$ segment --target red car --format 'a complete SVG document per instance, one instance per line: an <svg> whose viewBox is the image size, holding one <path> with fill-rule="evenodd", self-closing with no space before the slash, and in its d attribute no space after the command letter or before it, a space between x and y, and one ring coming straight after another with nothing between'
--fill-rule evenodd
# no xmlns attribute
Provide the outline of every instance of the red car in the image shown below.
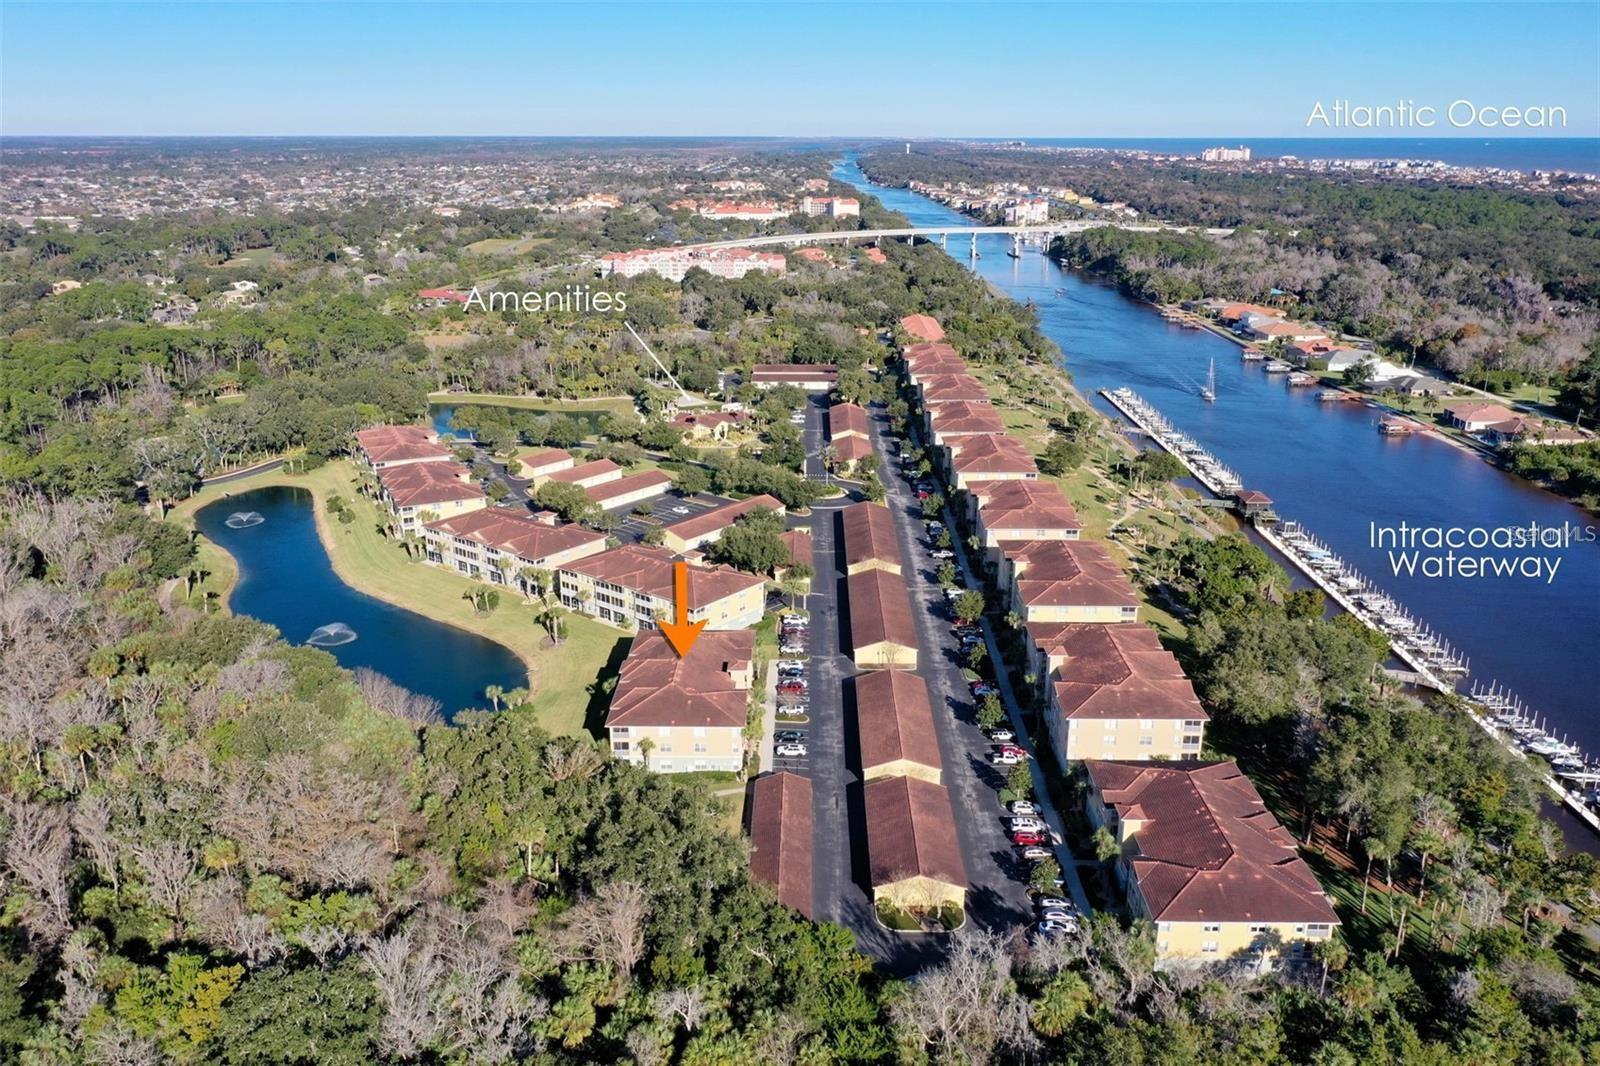
<svg viewBox="0 0 1600 1066"><path fill-rule="evenodd" d="M776 691L780 693L791 694L797 694L806 692L808 687L804 681L800 680L788 680L781 683L776 686Z"/></svg>
<svg viewBox="0 0 1600 1066"><path fill-rule="evenodd" d="M1029 758L1029 753L1021 747L1014 744L1003 743L999 745L998 750L1004 754L1009 754L1022 759Z"/></svg>
<svg viewBox="0 0 1600 1066"><path fill-rule="evenodd" d="M1012 839L1015 845L1025 847L1043 845L1048 841L1046 835L1040 832L1020 830L1012 833Z"/></svg>

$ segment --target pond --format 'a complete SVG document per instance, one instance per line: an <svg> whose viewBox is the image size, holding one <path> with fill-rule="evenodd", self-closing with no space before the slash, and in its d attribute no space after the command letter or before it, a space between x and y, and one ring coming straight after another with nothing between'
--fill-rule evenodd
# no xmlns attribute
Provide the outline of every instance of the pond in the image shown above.
<svg viewBox="0 0 1600 1066"><path fill-rule="evenodd" d="M500 644L390 604L349 587L335 573L317 533L310 492L298 487L278 486L245 491L209 504L195 515L199 532L229 552L239 565L239 580L229 599L231 610L274 625L288 642L323 647L347 670L368 666L406 688L439 701L447 718L463 708L488 707L484 692L490 684L510 688L526 684L526 671L517 656Z"/></svg>

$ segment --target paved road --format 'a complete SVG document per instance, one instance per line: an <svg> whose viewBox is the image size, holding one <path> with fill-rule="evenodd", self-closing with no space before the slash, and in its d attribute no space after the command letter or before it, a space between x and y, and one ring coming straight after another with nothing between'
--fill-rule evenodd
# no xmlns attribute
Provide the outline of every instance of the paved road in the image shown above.
<svg viewBox="0 0 1600 1066"><path fill-rule="evenodd" d="M928 686L944 767L944 778L969 878L968 918L984 929L1008 931L1032 919L1032 912L1025 885L1031 864L1021 860L1008 835L998 792L1004 781L1004 771L987 763L992 744L977 725L974 703L962 670L963 664L951 626L951 616L936 577L936 564L928 554L933 545L924 531L921 508L909 481L896 473L886 479L889 506L901 548L904 578L912 603L920 640L919 673ZM886 456L887 424L884 414L875 408L868 422L879 453Z"/></svg>
<svg viewBox="0 0 1600 1066"><path fill-rule="evenodd" d="M281 468L284 464L284 460L280 458L259 463L249 467L202 479L201 486L207 486L227 483L252 477L262 473Z"/></svg>

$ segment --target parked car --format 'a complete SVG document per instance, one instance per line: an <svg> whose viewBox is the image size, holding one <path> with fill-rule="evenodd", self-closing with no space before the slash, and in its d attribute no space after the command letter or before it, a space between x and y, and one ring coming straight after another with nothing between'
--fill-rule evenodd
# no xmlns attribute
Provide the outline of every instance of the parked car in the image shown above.
<svg viewBox="0 0 1600 1066"><path fill-rule="evenodd" d="M1033 846L1045 844L1048 839L1043 832L1027 829L1014 829L1011 834L1013 843L1022 846Z"/></svg>
<svg viewBox="0 0 1600 1066"><path fill-rule="evenodd" d="M794 678L780 682L777 686L777 693L782 694L805 694L808 690L808 683L802 678Z"/></svg>
<svg viewBox="0 0 1600 1066"><path fill-rule="evenodd" d="M780 730L775 733L774 740L780 743L803 743L807 735L803 730Z"/></svg>
<svg viewBox="0 0 1600 1066"><path fill-rule="evenodd" d="M681 515L686 515L690 513L690 508L683 506L676 506L671 509L671 513Z"/></svg>
<svg viewBox="0 0 1600 1066"><path fill-rule="evenodd" d="M954 552L949 549L944 549L935 549L930 552L930 558L937 560L949 560L954 558Z"/></svg>
<svg viewBox="0 0 1600 1066"><path fill-rule="evenodd" d="M1030 801L1024 800L1016 800L1009 805L1009 809L1012 814L1018 816L1033 816L1038 814L1038 807Z"/></svg>
<svg viewBox="0 0 1600 1066"><path fill-rule="evenodd" d="M780 615L780 621L785 624L798 624L803 625L808 623L808 617L797 613L790 612L786 612Z"/></svg>
<svg viewBox="0 0 1600 1066"><path fill-rule="evenodd" d="M1030 817L1013 818L1010 823L1011 832L1022 832L1048 834L1048 828L1042 820L1029 816Z"/></svg>
<svg viewBox="0 0 1600 1066"><path fill-rule="evenodd" d="M1021 759L1028 759L1030 756L1026 750L1014 744L1000 744L999 751L1004 754L1009 754Z"/></svg>
<svg viewBox="0 0 1600 1066"><path fill-rule="evenodd" d="M1023 847L1020 854L1023 859L1029 861L1040 861L1052 858L1053 854L1049 848L1037 844Z"/></svg>
<svg viewBox="0 0 1600 1066"><path fill-rule="evenodd" d="M1072 913L1076 913L1076 907L1070 900L1060 897L1045 895L1035 900L1035 906L1041 910L1062 910Z"/></svg>
<svg viewBox="0 0 1600 1066"><path fill-rule="evenodd" d="M1071 925L1076 925L1076 916L1061 909L1045 909L1038 912L1038 916L1041 920L1059 922Z"/></svg>
<svg viewBox="0 0 1600 1066"><path fill-rule="evenodd" d="M972 695L977 698L982 698L991 694L998 695L999 691L997 687L992 684L985 682L975 682L970 686Z"/></svg>
<svg viewBox="0 0 1600 1066"><path fill-rule="evenodd" d="M989 731L988 736L991 741L996 742L1010 742L1015 740L1015 733L1011 730L1007 728L996 728ZM1032 809L1032 804L1026 804L1031 809Z"/></svg>
<svg viewBox="0 0 1600 1066"><path fill-rule="evenodd" d="M792 661L784 660L779 662L777 671L778 677L798 677L803 675L805 669L804 664L796 661Z"/></svg>
<svg viewBox="0 0 1600 1066"><path fill-rule="evenodd" d="M964 590L957 588L948 588L943 590L945 599L952 602L960 597Z"/></svg>
<svg viewBox="0 0 1600 1066"><path fill-rule="evenodd" d="M1076 924L1051 921L1040 921L1035 928L1041 935L1050 936L1074 933L1078 930Z"/></svg>
<svg viewBox="0 0 1600 1066"><path fill-rule="evenodd" d="M1017 765L1023 761L1014 755L1000 751L990 752L989 759L990 765L1005 766L1010 766Z"/></svg>
<svg viewBox="0 0 1600 1066"><path fill-rule="evenodd" d="M775 748L775 755L782 757L803 757L808 753L805 744L795 743L778 744Z"/></svg>

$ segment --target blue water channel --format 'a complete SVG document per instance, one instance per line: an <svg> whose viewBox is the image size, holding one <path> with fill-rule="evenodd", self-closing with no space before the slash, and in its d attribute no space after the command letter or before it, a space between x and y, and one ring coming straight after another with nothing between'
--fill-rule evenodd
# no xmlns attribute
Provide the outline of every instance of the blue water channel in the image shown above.
<svg viewBox="0 0 1600 1066"><path fill-rule="evenodd" d="M1107 285L1058 267L1034 248L1010 258L1008 237L980 238L978 260L970 259L968 237L950 238L949 252L1013 299L1034 304L1044 332L1058 344L1077 387L1110 415L1115 413L1097 394L1101 388L1130 387L1242 476L1246 486L1268 493L1282 517L1299 520L1338 554L1469 657L1473 678L1504 684L1594 757L1600 755L1600 541L1581 539L1599 524L1595 517L1449 443L1425 437L1393 438L1377 433L1378 412L1363 405L1318 402L1315 388L1297 390L1240 358L1239 345L1203 331L1183 329ZM1395 575L1387 548L1372 547L1372 528L1402 524L1426 527L1489 528L1536 523L1544 529L1569 529L1575 538L1567 547L1494 553L1506 557L1530 554L1556 568L1554 578ZM915 193L872 184L849 159L834 174L920 225L973 224L970 219ZM1208 404L1198 394L1215 360L1218 400Z"/></svg>
<svg viewBox="0 0 1600 1066"><path fill-rule="evenodd" d="M488 707L484 692L489 684L509 688L526 684L526 673L519 659L502 645L366 595L345 584L333 570L317 532L310 493L302 488L278 486L249 490L214 502L196 513L198 531L228 551L239 565L239 580L230 598L231 610L277 626L286 642L322 646L346 668L369 667L412 691L438 699L447 718L462 709Z"/></svg>

